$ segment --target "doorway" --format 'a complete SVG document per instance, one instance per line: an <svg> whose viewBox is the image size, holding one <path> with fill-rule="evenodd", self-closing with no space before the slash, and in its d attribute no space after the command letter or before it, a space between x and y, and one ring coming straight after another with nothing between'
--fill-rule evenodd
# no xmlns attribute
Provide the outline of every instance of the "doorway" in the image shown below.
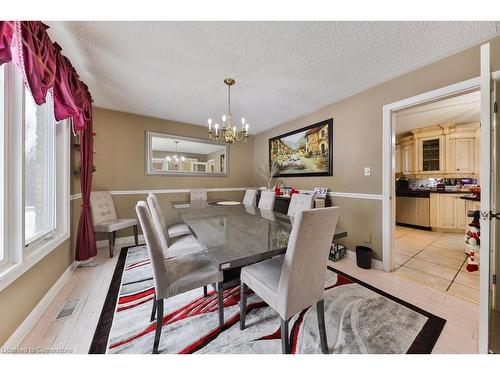
<svg viewBox="0 0 500 375"><path fill-rule="evenodd" d="M393 125L395 129L395 170L394 176L396 209L392 220L395 224L392 253L392 272L398 276L441 291L476 304L479 304L479 216L480 204L479 185L480 173L479 169L480 109L480 90L473 89L401 109L393 112ZM463 240L467 234L467 245ZM470 210L471 216L466 216Z"/></svg>

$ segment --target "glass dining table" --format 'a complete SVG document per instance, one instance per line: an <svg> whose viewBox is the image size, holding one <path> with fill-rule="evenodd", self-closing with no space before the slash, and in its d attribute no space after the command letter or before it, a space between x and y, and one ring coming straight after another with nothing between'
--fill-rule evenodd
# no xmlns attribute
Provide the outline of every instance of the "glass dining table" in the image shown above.
<svg viewBox="0 0 500 375"><path fill-rule="evenodd" d="M293 218L276 212L242 204L230 205L222 200L214 202L201 202L192 204L188 202L171 202L174 208L199 242L206 248L221 271L224 271L224 284L239 279L239 271L243 266L258 262L286 252L287 245L293 222ZM347 236L347 231L337 228L333 240Z"/></svg>

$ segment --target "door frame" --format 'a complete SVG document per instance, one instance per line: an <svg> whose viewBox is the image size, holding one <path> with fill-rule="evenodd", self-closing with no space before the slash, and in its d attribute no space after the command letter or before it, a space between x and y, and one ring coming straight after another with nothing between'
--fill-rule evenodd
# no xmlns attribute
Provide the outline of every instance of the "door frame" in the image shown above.
<svg viewBox="0 0 500 375"><path fill-rule="evenodd" d="M389 273L392 269L393 263L393 250L395 246L394 232L396 207L395 206L395 190L395 155L396 130L394 118L394 112L407 108L446 98L452 96L480 89L481 85L480 77L476 77L471 79L460 82L437 89L392 103L383 106L383 182L382 205L382 226L383 238L382 242L383 258L383 270Z"/></svg>

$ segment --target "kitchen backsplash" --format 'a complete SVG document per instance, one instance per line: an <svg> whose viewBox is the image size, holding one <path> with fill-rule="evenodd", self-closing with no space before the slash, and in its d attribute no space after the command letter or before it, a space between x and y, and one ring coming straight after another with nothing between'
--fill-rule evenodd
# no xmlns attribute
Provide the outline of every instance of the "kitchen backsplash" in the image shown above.
<svg viewBox="0 0 500 375"><path fill-rule="evenodd" d="M453 186L455 185L469 187L475 186L479 183L477 179L469 178L429 178L425 179L408 179L409 185L408 183L409 188L413 190L415 189L424 188L424 189L429 188L429 189L436 188L437 184L443 183L447 186Z"/></svg>

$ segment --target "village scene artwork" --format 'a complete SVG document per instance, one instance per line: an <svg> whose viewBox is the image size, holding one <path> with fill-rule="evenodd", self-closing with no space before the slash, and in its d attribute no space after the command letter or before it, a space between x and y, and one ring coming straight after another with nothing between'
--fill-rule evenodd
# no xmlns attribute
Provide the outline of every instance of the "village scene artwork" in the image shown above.
<svg viewBox="0 0 500 375"><path fill-rule="evenodd" d="M270 154L270 162L277 165L278 172L277 176L327 175L332 175L331 157L331 143L332 119L320 123L300 129L299 130L276 137L269 140Z"/></svg>

